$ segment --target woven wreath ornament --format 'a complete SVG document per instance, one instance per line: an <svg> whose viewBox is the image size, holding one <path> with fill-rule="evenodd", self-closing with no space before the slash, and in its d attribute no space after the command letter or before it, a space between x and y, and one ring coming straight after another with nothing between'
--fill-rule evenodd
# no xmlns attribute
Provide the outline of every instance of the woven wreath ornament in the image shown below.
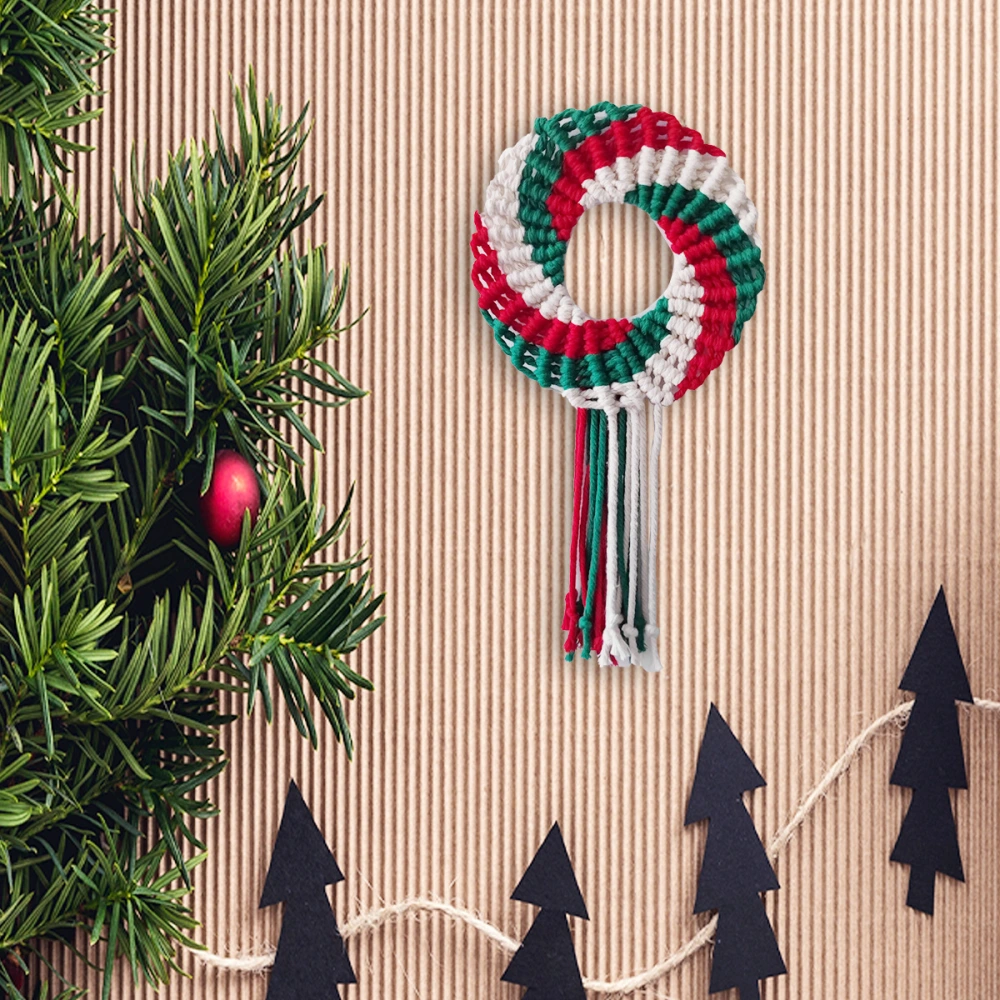
<svg viewBox="0 0 1000 1000"><path fill-rule="evenodd" d="M597 652L601 663L634 664L659 669L652 612L655 607L656 480L662 408L700 384L738 341L764 282L755 210L741 178L729 166L724 153L670 115L641 107L603 103L586 110L569 109L553 117L536 119L533 131L502 153L471 242L474 259L472 275L481 311L513 365L544 387L556 388L578 409L573 537L565 620L567 654ZM566 247L576 222L587 208L606 203L629 203L641 208L659 225L676 259L668 289L648 309L631 318L593 319L573 299L564 282ZM645 401L653 404L653 447L647 455Z"/></svg>

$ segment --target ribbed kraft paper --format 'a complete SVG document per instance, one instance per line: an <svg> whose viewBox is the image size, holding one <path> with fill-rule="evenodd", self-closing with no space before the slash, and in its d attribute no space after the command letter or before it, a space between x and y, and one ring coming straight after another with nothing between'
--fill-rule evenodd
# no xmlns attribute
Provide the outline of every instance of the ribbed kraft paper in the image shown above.
<svg viewBox="0 0 1000 1000"><path fill-rule="evenodd" d="M372 394L342 410L307 414L327 448L318 468L330 508L356 483L351 541L369 544L377 584L388 591L388 624L353 660L378 686L349 707L358 753L353 764L329 737L313 753L283 717L269 728L259 712L224 735L232 766L210 789L222 815L203 828L211 858L197 873L197 937L218 953L254 952L277 941L279 913L256 908L289 777L298 780L348 879L332 891L340 922L381 903L428 895L467 906L518 939L537 911L507 898L554 819L560 820L592 919L572 923L584 975L609 979L647 968L685 942L705 920L691 914L705 830L682 820L708 704L717 703L769 783L747 799L763 836L773 834L861 728L905 697L896 686L939 584L945 584L975 695L1000 694L1000 465L996 459L998 334L998 10L991 2L651 0L647 3L257 0L122 0L113 27L119 53L100 70L107 112L86 134L98 148L76 173L92 228L117 231L112 186L137 142L155 174L181 139L210 134L212 108L230 131L229 84L251 65L291 112L309 100L314 124L303 175L328 197L307 234L353 268L349 312L368 316L326 355ZM665 109L727 151L760 209L767 283L742 343L702 388L665 412L660 505L661 675L563 662L560 630L571 511L573 413L564 401L518 374L493 343L470 285L468 237L499 153L530 129L534 117L602 100ZM764 997L807 1000L1000 998L1000 772L1000 718L962 709L970 789L954 795L967 884L939 878L933 919L904 907L908 869L887 861L910 794L887 783L900 736L879 735L782 853L767 904L790 974L764 984ZM360 985L341 988L347 1000L518 1000L520 989L498 982L508 957L475 932L433 916L403 921L348 941ZM634 312L656 297L670 268L669 254L643 213L627 207L588 212L571 242L569 280L578 299L603 316ZM265 978L201 969L190 955L162 998L264 999ZM708 949L643 995L688 1000L707 995ZM122 972L113 997L146 997Z"/></svg>

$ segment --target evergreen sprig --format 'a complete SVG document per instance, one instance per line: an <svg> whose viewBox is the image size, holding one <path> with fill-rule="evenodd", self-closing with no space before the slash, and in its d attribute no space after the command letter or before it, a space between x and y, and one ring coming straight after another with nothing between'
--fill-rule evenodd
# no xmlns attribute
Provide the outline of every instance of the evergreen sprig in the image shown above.
<svg viewBox="0 0 1000 1000"><path fill-rule="evenodd" d="M21 194L25 210L33 216L39 189L39 174L47 175L62 200L70 201L62 177L70 170L65 155L90 148L67 138L67 129L98 117L100 110L86 105L89 99L100 93L91 71L108 56L106 11L89 0L0 0L0 206L6 207Z"/></svg>
<svg viewBox="0 0 1000 1000"><path fill-rule="evenodd" d="M270 442L300 466L303 460L276 422L283 416L314 450L322 447L296 411L301 402L336 406L364 394L314 351L337 332L347 286L347 272L339 283L328 270L323 247L298 255L289 236L311 216L320 203L294 184L294 170L306 138L303 113L290 126L282 126L281 109L270 96L260 110L252 71L245 98L238 90L235 99L239 144L231 149L217 127L215 148L187 146L169 159L166 182L142 183L135 156L132 174L138 223L125 223L130 262L138 266L133 288L149 328L143 357L165 381L160 407L145 406L144 412L171 439L189 442L190 458L204 460L202 487L211 479L215 440L220 424L244 452L263 464L272 464L266 446ZM311 395L291 382L291 375L313 390Z"/></svg>
<svg viewBox="0 0 1000 1000"><path fill-rule="evenodd" d="M0 991L21 998L13 971L40 963L40 940L105 942L103 996L109 996L115 956L154 985L176 968L174 954L195 925L183 897L204 854L194 823L216 814L204 786L225 767L218 731L234 719L219 706L222 692L235 692L273 718L277 690L298 730L316 745L318 712L352 753L343 700L372 685L349 666L348 657L383 622L362 554L332 560L327 554L347 531L350 499L329 524L316 481L307 481L303 450L323 450L305 421L305 405L338 406L363 394L316 352L340 332L347 277L330 273L323 248L298 248L295 234L318 206L294 174L307 135L304 112L287 126L274 99L259 100L254 81L234 92L237 140L229 142L217 125L212 143L187 144L169 158L163 180L146 180L133 157L133 213L123 212L121 243L110 250L81 232L53 150L77 150L61 132L90 114L81 104L96 91L88 73L103 56L104 14L87 2L0 1L0 108L13 92L26 110L0 113L0 135L15 136L0 152L4 186L0 207L0 953ZM235 448L256 464L265 502L255 524L246 516L238 549L224 552L197 528L196 501L211 479L215 453ZM52 983L37 982L34 993L71 999L82 992L52 969ZM38 167L53 179L52 195L42 195Z"/></svg>

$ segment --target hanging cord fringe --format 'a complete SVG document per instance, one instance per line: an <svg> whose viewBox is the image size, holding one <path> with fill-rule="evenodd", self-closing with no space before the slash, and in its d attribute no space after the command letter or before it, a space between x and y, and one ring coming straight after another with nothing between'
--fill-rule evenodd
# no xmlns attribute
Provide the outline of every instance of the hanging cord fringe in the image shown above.
<svg viewBox="0 0 1000 1000"><path fill-rule="evenodd" d="M573 522L562 627L566 634L564 649L568 661L580 651L584 659L597 654L600 665L639 666L652 673L661 669L657 640L657 563L659 484L659 458L662 442L662 408L654 406L652 446L647 442L647 415L643 406L602 410L580 408L577 412L574 461Z"/></svg>
<svg viewBox="0 0 1000 1000"><path fill-rule="evenodd" d="M605 626L606 598L606 512L603 505L600 510L601 528L597 541L597 550L595 558L597 562L596 585L593 607L593 623L592 630L593 640L591 648L593 654L599 655L603 647L603 634ZM607 444L606 425L603 429L605 448Z"/></svg>
<svg viewBox="0 0 1000 1000"><path fill-rule="evenodd" d="M601 535L604 512L604 495L606 487L606 458L607 440L601 415L597 412L588 414L590 466L588 470L589 492L588 500L589 518L586 528L586 544L587 586L583 615L580 620L582 654L584 658L590 658L595 630L595 619L599 588L598 576L600 565Z"/></svg>
<svg viewBox="0 0 1000 1000"><path fill-rule="evenodd" d="M626 491L628 515L628 600L626 621L621 631L628 642L631 662L637 665L644 650L643 624L640 592L642 575L641 564L646 558L640 554L641 545L643 481L645 477L646 453L645 410L632 408L627 411L627 448L628 458Z"/></svg>
<svg viewBox="0 0 1000 1000"><path fill-rule="evenodd" d="M618 532L617 528L619 517L618 511L619 493L618 485L619 453L619 435L618 410L608 410L606 415L607 433L607 475L610 482L607 489L606 595L605 614L606 618L601 652L599 658L600 665L609 667L613 663L623 667L630 664L629 648L622 635L621 626L624 620L621 610L621 588L619 576Z"/></svg>
<svg viewBox="0 0 1000 1000"><path fill-rule="evenodd" d="M582 586L583 578L580 560L580 540L584 506L583 493L587 423L587 413L583 410L578 410L575 443L574 489L573 510L573 524L570 548L569 581L565 600L564 617L562 627L564 631L568 633L564 648L570 660L581 643L582 637L579 625L582 607L577 586Z"/></svg>
<svg viewBox="0 0 1000 1000"><path fill-rule="evenodd" d="M653 436L648 459L648 485L644 475L642 485L641 534L649 540L646 556L642 563L642 589L645 615L644 638L645 648L635 657L635 661L649 672L658 672L662 667L658 651L658 639L660 631L656 624L658 599L657 584L659 494L659 459L662 441L663 408L656 404L653 408ZM640 424L645 432L645 415ZM645 440L642 448L645 452Z"/></svg>

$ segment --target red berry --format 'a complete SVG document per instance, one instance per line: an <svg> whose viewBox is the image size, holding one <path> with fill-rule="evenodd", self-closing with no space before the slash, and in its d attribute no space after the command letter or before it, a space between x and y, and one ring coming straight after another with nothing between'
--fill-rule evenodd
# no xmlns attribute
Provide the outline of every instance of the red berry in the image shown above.
<svg viewBox="0 0 1000 1000"><path fill-rule="evenodd" d="M2 958L3 964L15 987L23 993L25 989L26 981L25 974L16 958L10 953L8 953ZM5 992L1 995L6 996Z"/></svg>
<svg viewBox="0 0 1000 1000"><path fill-rule="evenodd" d="M260 506L260 491L254 467L241 455L231 450L221 450L216 453L211 482L207 491L200 499L199 508L206 536L222 548L233 548L239 545L243 515L249 509L251 524L256 522Z"/></svg>

